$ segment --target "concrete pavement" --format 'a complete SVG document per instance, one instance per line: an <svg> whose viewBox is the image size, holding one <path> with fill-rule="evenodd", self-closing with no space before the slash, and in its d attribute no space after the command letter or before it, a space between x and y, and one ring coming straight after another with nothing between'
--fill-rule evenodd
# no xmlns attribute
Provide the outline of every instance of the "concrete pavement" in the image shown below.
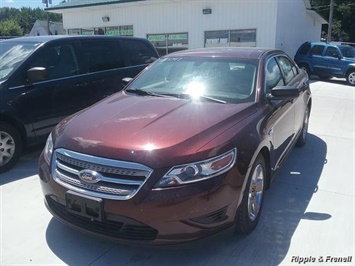
<svg viewBox="0 0 355 266"><path fill-rule="evenodd" d="M355 265L355 187L354 183L355 171L355 87L346 86L342 80L334 80L327 82L313 80L311 86L313 97L313 106L310 121L308 141L304 148L295 148L276 176L271 188L266 194L264 209L258 227L249 236L239 236L227 231L204 240L182 245L158 247L134 246L119 244L106 241L81 233L62 224L53 218L45 208L37 174L37 159L41 150L33 150L24 155L18 165L10 171L0 176L0 265L229 265ZM348 255L353 257L350 263Z"/></svg>

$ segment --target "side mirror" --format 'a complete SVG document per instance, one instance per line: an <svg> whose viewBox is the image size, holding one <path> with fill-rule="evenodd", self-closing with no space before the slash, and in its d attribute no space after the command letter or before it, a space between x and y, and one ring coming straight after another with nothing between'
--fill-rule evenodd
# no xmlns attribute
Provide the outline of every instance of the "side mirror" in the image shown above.
<svg viewBox="0 0 355 266"><path fill-rule="evenodd" d="M27 71L27 76L29 80L31 83L39 81L45 80L46 78L47 73L46 68L42 67L33 67Z"/></svg>
<svg viewBox="0 0 355 266"><path fill-rule="evenodd" d="M124 77L121 81L121 85L124 87L126 87L133 79L134 78L127 77L125 79Z"/></svg>
<svg viewBox="0 0 355 266"><path fill-rule="evenodd" d="M300 92L298 88L294 87L286 86L278 86L274 88L270 91L272 92L267 95L267 98L271 100L275 100L292 99L298 97Z"/></svg>

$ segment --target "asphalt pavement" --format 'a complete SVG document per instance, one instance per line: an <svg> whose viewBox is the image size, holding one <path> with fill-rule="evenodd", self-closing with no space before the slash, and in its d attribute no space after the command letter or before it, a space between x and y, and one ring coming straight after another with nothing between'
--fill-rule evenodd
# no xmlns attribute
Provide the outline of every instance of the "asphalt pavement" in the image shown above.
<svg viewBox="0 0 355 266"><path fill-rule="evenodd" d="M258 227L250 234L246 236L236 235L230 230L206 239L187 244L167 246L135 246L110 242L79 232L64 225L52 217L45 207L37 173L37 162L42 146L31 150L24 155L14 169L0 176L0 265L230 265L355 265L355 182L355 87L347 86L343 80L333 80L326 82L312 80L313 107L311 114L308 141L303 148L295 148L276 176L270 190L266 192L264 209Z"/></svg>

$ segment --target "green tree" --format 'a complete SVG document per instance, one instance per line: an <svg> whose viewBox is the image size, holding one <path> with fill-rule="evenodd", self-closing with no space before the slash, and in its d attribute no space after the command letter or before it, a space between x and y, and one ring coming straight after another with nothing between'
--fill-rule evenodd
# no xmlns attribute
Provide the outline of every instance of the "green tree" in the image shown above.
<svg viewBox="0 0 355 266"><path fill-rule="evenodd" d="M19 9L13 8L3 7L5 8L0 8L0 24L7 20L12 20L16 22L20 27L22 31L21 35L28 34L31 30L33 26L37 19L40 20L46 20L48 19L53 22L62 22L62 16L59 14L49 13L40 8L36 8L34 9L26 7L23 7ZM14 36L20 36L19 34Z"/></svg>
<svg viewBox="0 0 355 266"><path fill-rule="evenodd" d="M16 21L12 19L7 19L9 20L2 21L0 24L0 36L21 36L23 35L23 31L20 26Z"/></svg>
<svg viewBox="0 0 355 266"><path fill-rule="evenodd" d="M342 41L355 42L355 5L354 0L334 0L333 20L332 35L332 40L338 41ZM331 0L312 0L311 3L313 8L315 9L327 20L329 19L330 5ZM323 31L327 32L329 27L325 24Z"/></svg>

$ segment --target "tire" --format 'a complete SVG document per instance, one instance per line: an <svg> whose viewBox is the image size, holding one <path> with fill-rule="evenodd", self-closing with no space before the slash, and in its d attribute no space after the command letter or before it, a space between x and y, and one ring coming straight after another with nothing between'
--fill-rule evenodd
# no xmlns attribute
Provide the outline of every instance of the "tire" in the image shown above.
<svg viewBox="0 0 355 266"><path fill-rule="evenodd" d="M307 106L304 116L303 124L302 126L301 133L297 140L296 145L296 146L301 147L305 145L307 138L308 133L309 117L310 116L309 107Z"/></svg>
<svg viewBox="0 0 355 266"><path fill-rule="evenodd" d="M312 75L308 66L304 64L301 64L299 67L307 73L308 77L310 77Z"/></svg>
<svg viewBox="0 0 355 266"><path fill-rule="evenodd" d="M6 124L1 124L0 127L0 173L3 173L11 169L17 162L22 152L22 147L23 145L20 134L18 132L13 126Z"/></svg>
<svg viewBox="0 0 355 266"><path fill-rule="evenodd" d="M346 76L346 80L348 85L355 86L355 69L350 69L352 70L349 70Z"/></svg>
<svg viewBox="0 0 355 266"><path fill-rule="evenodd" d="M266 176L266 170L264 157L260 153L254 163L247 181L242 201L238 209L235 220L236 222L236 232L242 234L247 234L254 230L258 223L263 204Z"/></svg>

